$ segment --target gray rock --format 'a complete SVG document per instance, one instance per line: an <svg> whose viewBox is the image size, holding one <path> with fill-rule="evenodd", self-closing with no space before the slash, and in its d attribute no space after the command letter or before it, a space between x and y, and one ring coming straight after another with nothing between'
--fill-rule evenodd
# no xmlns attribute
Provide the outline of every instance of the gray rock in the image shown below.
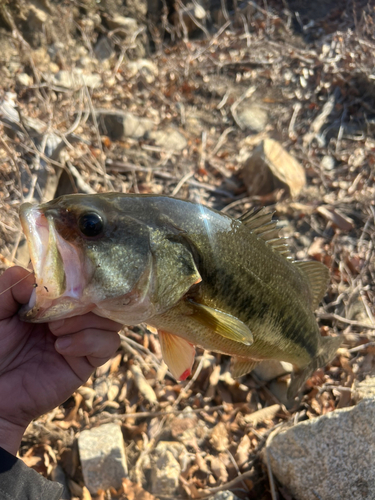
<svg viewBox="0 0 375 500"><path fill-rule="evenodd" d="M297 500L309 500L316 498L323 500L375 500L375 435L374 431L375 413L375 399L364 399L357 406L334 411L323 416L300 423L289 429L274 436L267 448L271 466L273 473L280 482L287 487L293 497Z"/></svg>
<svg viewBox="0 0 375 500"><path fill-rule="evenodd" d="M179 477L181 472L181 468L179 463L176 459L173 452L166 448L163 450L159 449L159 452L152 458L151 481L151 492L155 495L168 496L172 496L176 494L176 491L179 485Z"/></svg>
<svg viewBox="0 0 375 500"><path fill-rule="evenodd" d="M96 57L99 61L103 61L109 59L114 53L113 47L109 38L107 37L102 37L96 44L94 49L94 53Z"/></svg>
<svg viewBox="0 0 375 500"><path fill-rule="evenodd" d="M84 480L86 486L92 494L96 494L99 488L105 490L111 487L120 488L122 479L128 475L123 438L120 425L109 423L92 429L83 431L78 438L78 444Z"/></svg>
<svg viewBox="0 0 375 500"><path fill-rule="evenodd" d="M360 382L355 384L354 390L352 394L353 398L357 401L364 399L375 399L375 376L371 376Z"/></svg>
<svg viewBox="0 0 375 500"><path fill-rule="evenodd" d="M149 138L154 141L156 145L164 149L169 150L180 151L187 147L187 140L179 131L172 127L169 127L164 130L160 130L154 131L149 134Z"/></svg>
<svg viewBox="0 0 375 500"><path fill-rule="evenodd" d="M257 133L262 131L266 127L268 120L268 116L267 112L256 104L251 104L242 106L237 112L237 118L239 122L243 129L247 129L253 132Z"/></svg>
<svg viewBox="0 0 375 500"><path fill-rule="evenodd" d="M213 496L208 499L209 500L241 500L235 494L228 490L224 491L217 492L214 496Z"/></svg>
<svg viewBox="0 0 375 500"><path fill-rule="evenodd" d="M97 110L97 114L100 132L108 136L113 140L119 140L130 137L131 138L138 139L143 138L146 134L152 130L155 125L153 121L147 118L141 118L136 116L129 112L115 111L108 110L102 109L104 110Z"/></svg>

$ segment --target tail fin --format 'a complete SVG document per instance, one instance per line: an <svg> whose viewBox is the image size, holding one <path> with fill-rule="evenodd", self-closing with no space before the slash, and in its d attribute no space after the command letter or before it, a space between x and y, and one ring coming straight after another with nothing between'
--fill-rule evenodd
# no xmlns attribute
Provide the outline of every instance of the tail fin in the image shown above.
<svg viewBox="0 0 375 500"><path fill-rule="evenodd" d="M321 337L321 347L316 357L312 360L310 364L303 369L292 374L292 376L287 393L287 399L293 399L299 391L308 378L318 369L325 366L327 364L334 358L337 350L340 346L344 338L340 337Z"/></svg>

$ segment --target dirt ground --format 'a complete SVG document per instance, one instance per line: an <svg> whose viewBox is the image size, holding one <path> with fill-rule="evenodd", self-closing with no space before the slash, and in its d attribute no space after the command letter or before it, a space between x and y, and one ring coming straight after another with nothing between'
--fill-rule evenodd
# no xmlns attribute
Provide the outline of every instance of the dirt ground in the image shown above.
<svg viewBox="0 0 375 500"><path fill-rule="evenodd" d="M374 8L371 2L347 2L344 8L336 8L337 2L318 2L313 9L298 1L244 2L218 6L202 3L201 9L178 2L173 6L140 2L137 8L117 2L64 1L0 2L0 270L16 264L27 266L28 259L17 210L24 201L41 202L61 194L107 192L166 194L199 202L237 217L253 207L267 206L273 209L296 260L315 259L329 267L331 279L328 291L316 314L322 335L343 335L343 344L333 362L310 377L298 406L287 408L266 383L252 373L234 381L229 372L229 357L199 351L191 378L180 384L170 377L162 361L158 337L144 326L125 329L120 351L63 405L31 424L23 440L20 455L30 465L50 479L62 472L72 498L91 498L84 485L77 447L78 433L101 423L121 422L126 447L130 481L119 490L103 491L93 498L168 498L151 492L152 453L160 440L180 441L188 451L189 459L181 473L177 494L169 498L203 498L228 489L242 499L271 499L270 478L260 456L270 432L277 426L302 421L354 404L352 392L356 384L375 371L375 262L374 258L375 192L375 143ZM304 169L307 184L295 194L287 182L272 180L258 188L246 173L252 152L267 138L275 139ZM274 405L281 406L255 423L247 416ZM293 499L285 487L276 484L278 499ZM137 127L129 131L125 116L118 111L131 113ZM116 20L114 9L135 22L125 25ZM136 376L135 366L141 369L142 379L154 394L152 398ZM187 407L194 411L186 418Z"/></svg>

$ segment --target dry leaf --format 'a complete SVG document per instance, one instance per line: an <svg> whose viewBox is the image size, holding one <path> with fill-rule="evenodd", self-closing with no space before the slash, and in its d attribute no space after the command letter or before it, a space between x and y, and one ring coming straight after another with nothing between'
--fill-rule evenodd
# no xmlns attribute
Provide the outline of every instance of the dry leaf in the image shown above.
<svg viewBox="0 0 375 500"><path fill-rule="evenodd" d="M127 478L122 479L122 485L123 493L127 496L127 500L155 500L154 496L146 491L138 484L134 483Z"/></svg>
<svg viewBox="0 0 375 500"><path fill-rule="evenodd" d="M253 413L244 416L244 420L245 422L254 426L258 425L258 424L267 420L272 420L277 414L281 410L281 406L277 404L264 408Z"/></svg>

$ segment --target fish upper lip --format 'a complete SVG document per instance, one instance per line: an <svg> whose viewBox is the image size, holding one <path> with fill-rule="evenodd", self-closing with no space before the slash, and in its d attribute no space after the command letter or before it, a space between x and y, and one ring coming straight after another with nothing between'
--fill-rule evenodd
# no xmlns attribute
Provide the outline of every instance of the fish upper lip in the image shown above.
<svg viewBox="0 0 375 500"><path fill-rule="evenodd" d="M43 206L34 206L30 204L23 204L20 209L20 218L23 230L25 234L36 279L36 287L32 294L28 305L22 308L21 315L26 320L33 320L44 317L44 313L54 305L57 299L65 296L67 300L75 301L81 297L83 288L81 272L81 261L79 251L71 244L63 239L54 228L53 213L44 214Z"/></svg>

